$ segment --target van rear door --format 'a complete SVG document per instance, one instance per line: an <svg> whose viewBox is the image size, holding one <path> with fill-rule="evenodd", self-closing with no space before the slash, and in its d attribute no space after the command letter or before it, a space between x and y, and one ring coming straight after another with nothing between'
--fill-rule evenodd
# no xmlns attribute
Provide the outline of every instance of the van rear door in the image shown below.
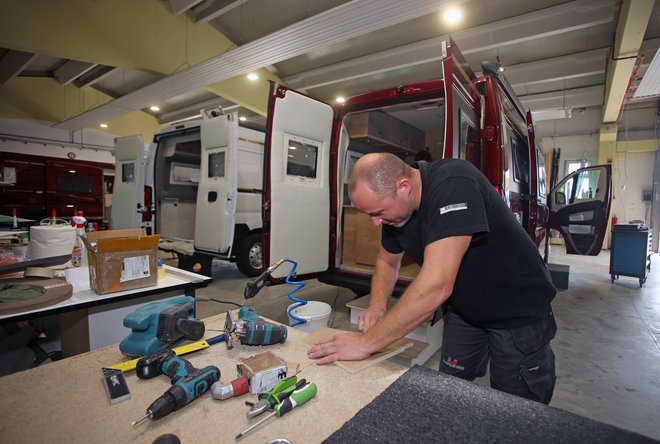
<svg viewBox="0 0 660 444"><path fill-rule="evenodd" d="M265 144L264 173L264 267L284 258L289 258L298 263L297 273L299 279L308 274L326 271L329 267L330 191L330 155L333 109L330 105L276 84L272 84L269 102L268 128ZM290 268L282 267L273 273L274 277L282 277Z"/></svg>
<svg viewBox="0 0 660 444"><path fill-rule="evenodd" d="M442 42L443 70L443 77L445 97L445 125L443 158L461 158L469 161L481 170L481 154L477 143L471 143L478 139L480 121L476 111L480 108L477 89L475 85L476 76L452 40Z"/></svg>
<svg viewBox="0 0 660 444"><path fill-rule="evenodd" d="M123 229L136 228L141 226L144 197L144 143L141 135L120 137L115 139L115 180L113 188L111 218L111 229Z"/></svg>
<svg viewBox="0 0 660 444"><path fill-rule="evenodd" d="M238 165L237 158L238 126L238 116L234 113L204 120L201 124L201 149L200 176L197 194L196 207L194 241L196 249L217 253L223 255L229 255L234 236L237 190Z"/></svg>
<svg viewBox="0 0 660 444"><path fill-rule="evenodd" d="M605 164L580 169L566 176L551 192L549 201L550 213L548 226L559 231L565 237L566 253L596 256L600 252L607 228L611 201L611 165Z"/></svg>
<svg viewBox="0 0 660 444"><path fill-rule="evenodd" d="M521 196L522 200L528 202L528 209L527 226L528 232L531 237L539 245L545 235L546 201L547 199L545 187L545 174L541 174L545 170L539 167L540 156L537 149L531 112L529 110L526 115L527 136L528 140L529 160L529 193Z"/></svg>

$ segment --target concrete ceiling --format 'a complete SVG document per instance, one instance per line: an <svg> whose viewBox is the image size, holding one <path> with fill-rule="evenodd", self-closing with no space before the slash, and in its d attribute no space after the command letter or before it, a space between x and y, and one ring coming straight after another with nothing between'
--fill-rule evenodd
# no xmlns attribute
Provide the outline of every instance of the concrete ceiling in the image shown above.
<svg viewBox="0 0 660 444"><path fill-rule="evenodd" d="M624 120L627 128L654 129L659 98L630 99L660 45L660 7L651 0L532 0L466 0L455 2L435 0L276 0L139 0L72 0L53 2L0 0L0 118L16 118L48 122L57 127L73 130L109 122L108 131L119 134L135 129L120 129L127 120L155 127L199 114L199 109L217 106L237 111L258 126L265 123L267 80L278 81L324 101L396 85L440 78L440 43L449 33L477 73L483 60L498 60L524 105L535 111L570 110L571 118L537 121L539 135L595 134L604 126L622 126L622 108L632 116ZM461 8L463 19L458 25L446 25L441 15L450 4ZM258 72L261 79L251 83L244 78L248 72ZM148 110L152 104L160 107L160 111Z"/></svg>

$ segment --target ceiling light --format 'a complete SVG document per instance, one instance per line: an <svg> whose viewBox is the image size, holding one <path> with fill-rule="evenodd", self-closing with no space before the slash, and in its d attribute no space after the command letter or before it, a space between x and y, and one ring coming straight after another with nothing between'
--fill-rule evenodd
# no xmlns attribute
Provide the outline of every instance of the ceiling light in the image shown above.
<svg viewBox="0 0 660 444"><path fill-rule="evenodd" d="M345 102L345 98L341 96L339 96L336 98L336 102L339 103L343 103Z"/></svg>
<svg viewBox="0 0 660 444"><path fill-rule="evenodd" d="M546 120L554 120L567 118L571 118L572 111L569 107L568 109L561 108L559 109L550 109L544 110L532 111L532 117L535 122Z"/></svg>
<svg viewBox="0 0 660 444"><path fill-rule="evenodd" d="M257 74L253 73L249 73L247 76L248 80L255 81L259 79L259 76Z"/></svg>
<svg viewBox="0 0 660 444"><path fill-rule="evenodd" d="M446 10L443 16L444 21L449 24L455 24L459 22L462 17L461 11L459 9L455 8L451 8L447 10Z"/></svg>
<svg viewBox="0 0 660 444"><path fill-rule="evenodd" d="M150 107L150 110L156 112L160 111L160 108L159 107L154 105Z"/></svg>
<svg viewBox="0 0 660 444"><path fill-rule="evenodd" d="M660 95L660 49L658 49L633 96L633 98L646 98Z"/></svg>
<svg viewBox="0 0 660 444"><path fill-rule="evenodd" d="M248 119L244 116L240 116L239 119L241 121L245 121Z"/></svg>
<svg viewBox="0 0 660 444"><path fill-rule="evenodd" d="M104 123L102 123L98 125L102 128L108 128L108 124Z"/></svg>

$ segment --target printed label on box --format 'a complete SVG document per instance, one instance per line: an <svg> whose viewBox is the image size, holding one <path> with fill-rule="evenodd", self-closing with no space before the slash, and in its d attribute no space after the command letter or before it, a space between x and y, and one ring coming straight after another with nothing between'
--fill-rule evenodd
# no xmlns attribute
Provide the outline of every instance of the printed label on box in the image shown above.
<svg viewBox="0 0 660 444"><path fill-rule="evenodd" d="M148 254L143 256L125 258L123 261L121 273L120 282L123 282L150 277L149 262L149 258Z"/></svg>

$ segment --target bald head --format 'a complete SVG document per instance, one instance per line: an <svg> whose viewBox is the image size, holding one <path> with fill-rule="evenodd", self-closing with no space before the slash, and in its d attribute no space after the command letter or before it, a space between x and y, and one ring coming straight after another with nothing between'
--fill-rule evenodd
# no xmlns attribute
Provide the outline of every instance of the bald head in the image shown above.
<svg viewBox="0 0 660 444"><path fill-rule="evenodd" d="M413 174L413 169L395 155L388 153L371 153L360 158L356 163L353 169L349 182L349 193L353 193L357 187L359 183L363 182L377 195L394 197L396 195L397 189L396 183L399 179L406 178L411 178Z"/></svg>

